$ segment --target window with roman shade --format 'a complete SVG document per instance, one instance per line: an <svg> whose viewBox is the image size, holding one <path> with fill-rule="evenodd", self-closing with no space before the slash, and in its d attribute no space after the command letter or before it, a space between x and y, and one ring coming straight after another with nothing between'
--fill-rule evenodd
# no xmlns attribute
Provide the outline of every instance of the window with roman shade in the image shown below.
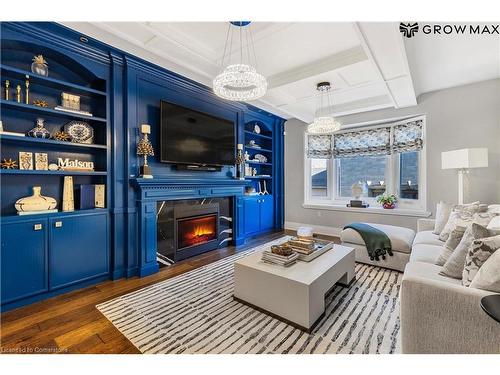
<svg viewBox="0 0 500 375"><path fill-rule="evenodd" d="M423 141L422 120L416 120L393 126L393 138L392 151L398 153L416 151L420 151L423 146Z"/></svg>
<svg viewBox="0 0 500 375"><path fill-rule="evenodd" d="M307 158L324 159L328 159L332 158L332 135L313 135L311 134L307 136Z"/></svg>
<svg viewBox="0 0 500 375"><path fill-rule="evenodd" d="M391 147L390 136L391 134L390 127L383 127L374 129L351 131L334 135L334 142L333 153L335 158L339 158L365 156L386 155L391 153Z"/></svg>

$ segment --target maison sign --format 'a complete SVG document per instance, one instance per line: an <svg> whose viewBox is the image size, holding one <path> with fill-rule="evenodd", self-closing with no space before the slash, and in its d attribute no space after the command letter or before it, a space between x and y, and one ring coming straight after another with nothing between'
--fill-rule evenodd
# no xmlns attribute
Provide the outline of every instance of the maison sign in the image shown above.
<svg viewBox="0 0 500 375"><path fill-rule="evenodd" d="M79 171L77 170L86 171L93 171L94 169L94 163L90 161L82 161L77 159L71 160L68 158L64 159L60 158L58 158L58 166L60 170L74 170Z"/></svg>

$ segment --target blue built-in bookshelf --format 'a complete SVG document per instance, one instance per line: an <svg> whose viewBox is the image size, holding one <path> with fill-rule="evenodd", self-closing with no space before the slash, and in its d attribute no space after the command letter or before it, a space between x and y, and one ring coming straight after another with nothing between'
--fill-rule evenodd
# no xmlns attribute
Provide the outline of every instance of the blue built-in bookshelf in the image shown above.
<svg viewBox="0 0 500 375"><path fill-rule="evenodd" d="M94 171L81 171L1 169L1 302L3 311L104 280L146 275L159 271L156 259L156 205L159 200L174 200L225 197L231 198L233 222L232 244L239 245L251 236L283 228L283 119L251 105L221 100L207 87L55 23L8 23L1 23L0 100L0 115L4 131L25 134L34 127L37 118L43 118L47 129L52 134L71 121L85 121L94 129L94 143L87 144L0 134L1 149L0 158L19 160L19 152L48 153L49 163L57 163L57 157L94 162ZM252 160L247 164L258 171L255 176L248 176L242 181L235 179L235 166L224 166L220 172L181 171L159 160L159 111L161 99L234 121L236 128L236 143L243 143ZM73 176L76 198L80 184L105 184L105 208L79 210L78 200L73 212L61 212L64 176ZM33 186L41 186L42 194L57 199L59 212L18 216L13 204L20 198L31 195ZM136 156L139 125L144 123L151 125L151 140L157 154L149 160L155 179L147 181L137 177L141 159ZM56 110L61 101L62 91L80 96L82 110L90 112L93 116ZM30 70L33 56L42 54L50 66L48 78L34 74ZM268 195L245 195L249 187L262 187L265 180ZM25 103L25 76L29 77L30 101ZM256 153L264 154L268 161L259 163L253 160ZM32 105L35 99L47 101L47 108ZM16 85L21 85L22 101L16 102ZM5 98L5 80L10 81L10 99ZM261 128L260 134L254 131L256 123ZM258 147L248 145L252 139Z"/></svg>

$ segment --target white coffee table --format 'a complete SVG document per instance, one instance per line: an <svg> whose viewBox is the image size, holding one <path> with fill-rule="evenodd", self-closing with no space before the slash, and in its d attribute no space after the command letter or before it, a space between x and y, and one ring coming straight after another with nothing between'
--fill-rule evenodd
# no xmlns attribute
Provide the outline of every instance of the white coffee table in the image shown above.
<svg viewBox="0 0 500 375"><path fill-rule="evenodd" d="M287 268L276 265L261 262L261 252L254 253L235 262L234 277L234 298L238 301L265 312L303 330L310 332L323 315L325 310L325 294L337 283L348 285L352 282L355 276L355 249L335 244L333 248L310 262L299 262Z"/></svg>

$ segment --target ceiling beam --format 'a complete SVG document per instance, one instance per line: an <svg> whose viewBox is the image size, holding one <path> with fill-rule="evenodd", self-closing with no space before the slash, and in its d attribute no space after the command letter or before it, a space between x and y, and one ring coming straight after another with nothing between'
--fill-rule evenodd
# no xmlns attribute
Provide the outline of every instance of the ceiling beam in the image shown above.
<svg viewBox="0 0 500 375"><path fill-rule="evenodd" d="M363 47L360 45L337 53L322 59L314 61L298 67L274 75L268 78L268 88L271 89L279 87L311 77L321 74L363 61L368 59Z"/></svg>

